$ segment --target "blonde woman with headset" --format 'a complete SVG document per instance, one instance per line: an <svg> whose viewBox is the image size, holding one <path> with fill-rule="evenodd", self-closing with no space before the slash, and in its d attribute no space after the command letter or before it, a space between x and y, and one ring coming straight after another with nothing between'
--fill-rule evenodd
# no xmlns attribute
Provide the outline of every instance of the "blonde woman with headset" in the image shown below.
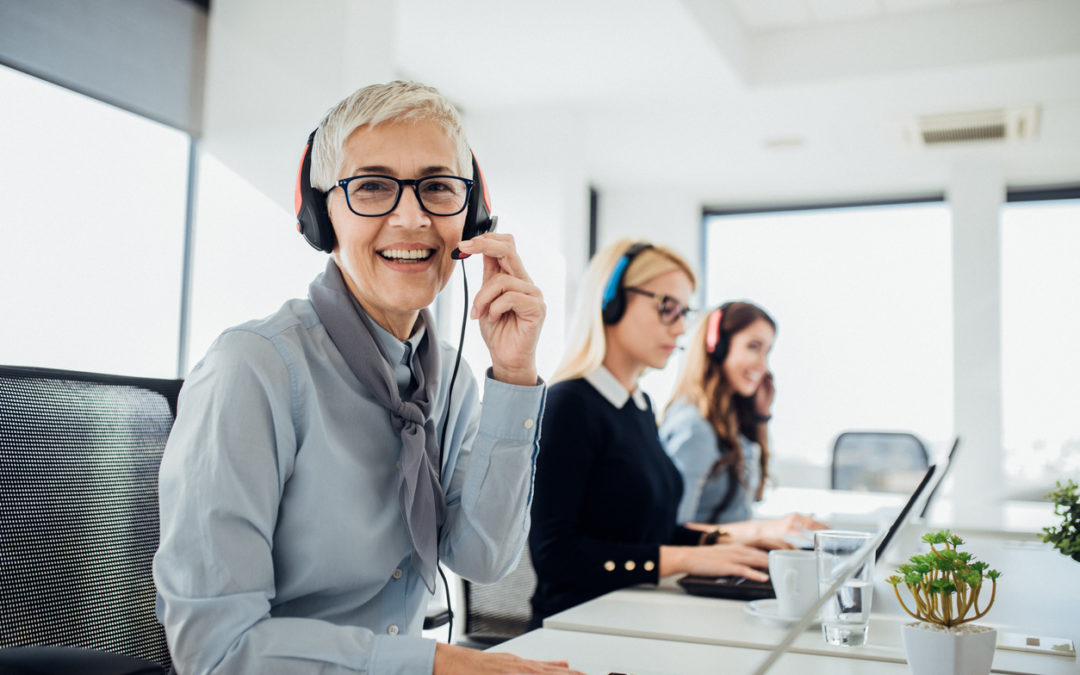
<svg viewBox="0 0 1080 675"><path fill-rule="evenodd" d="M599 251L589 265L567 354L551 380L543 421L534 487L530 549L538 585L532 600L532 626L539 626L543 618L615 589L658 580L671 574L738 575L766 581L767 548L791 547L780 539L742 538L702 526L677 524L677 510L682 494L682 478L660 443L652 404L637 383L646 368L664 368L683 332L696 277L688 263L673 250L650 243L623 239Z"/></svg>

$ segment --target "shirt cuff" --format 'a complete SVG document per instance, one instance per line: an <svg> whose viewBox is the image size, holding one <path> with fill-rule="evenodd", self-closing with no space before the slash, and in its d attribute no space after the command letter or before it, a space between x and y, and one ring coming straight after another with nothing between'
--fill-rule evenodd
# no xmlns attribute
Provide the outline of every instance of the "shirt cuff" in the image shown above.
<svg viewBox="0 0 1080 675"><path fill-rule="evenodd" d="M539 432L546 392L546 383L538 379L537 386L525 386L503 383L491 377L489 368L489 376L485 383L479 432L495 438L524 442L530 442L536 439Z"/></svg>
<svg viewBox="0 0 1080 675"><path fill-rule="evenodd" d="M433 672L435 649L435 640L411 636L376 635L374 639L369 672L390 675L398 675L429 674Z"/></svg>

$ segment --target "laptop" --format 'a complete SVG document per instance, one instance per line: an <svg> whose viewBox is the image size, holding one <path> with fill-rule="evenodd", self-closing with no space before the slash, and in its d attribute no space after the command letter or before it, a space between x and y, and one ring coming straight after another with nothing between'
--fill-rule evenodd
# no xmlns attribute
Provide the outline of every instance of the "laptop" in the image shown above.
<svg viewBox="0 0 1080 675"><path fill-rule="evenodd" d="M938 492L947 474L954 464L956 455L960 442L960 437L956 436L945 463L935 478L934 485L930 491L926 499L919 514L919 518L925 520L932 503Z"/></svg>
<svg viewBox="0 0 1080 675"><path fill-rule="evenodd" d="M738 576L729 576L713 577L694 575L685 575L676 581L688 594L739 600L751 600L775 598L775 592L770 581L761 582ZM883 534L876 550L876 559L881 559L887 547L904 523L930 482L935 472L936 465L930 465L922 478L891 525Z"/></svg>

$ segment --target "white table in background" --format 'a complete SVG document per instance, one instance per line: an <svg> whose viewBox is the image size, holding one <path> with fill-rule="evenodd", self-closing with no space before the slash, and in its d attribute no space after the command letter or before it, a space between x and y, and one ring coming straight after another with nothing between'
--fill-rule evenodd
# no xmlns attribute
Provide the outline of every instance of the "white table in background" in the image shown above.
<svg viewBox="0 0 1080 675"><path fill-rule="evenodd" d="M689 596L670 580L666 580L659 588L639 587L616 591L545 619L544 628L755 649L769 649L785 635L787 626L748 615L745 602ZM1003 631L1069 638L1080 646L1080 565L1046 546L1028 541L1015 541L971 535L967 549L1003 573L995 606L982 622ZM900 627L910 619L897 604L891 588L882 581L890 571L886 566L878 566L868 644L858 648L836 647L825 643L816 625L797 638L791 648L791 652L903 664L904 659ZM1042 675L1074 675L1080 671L1076 658L1000 650L995 651L994 672L1035 673Z"/></svg>
<svg viewBox="0 0 1080 675"><path fill-rule="evenodd" d="M607 675L612 672L630 675L741 675L753 672L768 655L766 651L717 645L548 629L544 628L533 631L488 650L513 653L526 658L541 660L568 660L571 667L591 675ZM769 671L770 675L902 675L908 672L906 664L876 662L816 655L788 653L784 655Z"/></svg>

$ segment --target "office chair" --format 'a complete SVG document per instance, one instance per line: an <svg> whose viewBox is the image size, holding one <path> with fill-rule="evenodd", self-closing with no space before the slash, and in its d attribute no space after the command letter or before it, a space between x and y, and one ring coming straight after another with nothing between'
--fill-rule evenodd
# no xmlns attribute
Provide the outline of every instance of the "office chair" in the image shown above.
<svg viewBox="0 0 1080 675"><path fill-rule="evenodd" d="M157 477L160 459L174 419L181 380L158 380L46 369L0 366L0 587L0 673L119 675L164 673L172 666L163 630L155 616L155 590L150 567L159 536Z"/></svg>
<svg viewBox="0 0 1080 675"><path fill-rule="evenodd" d="M852 431L839 434L834 444L830 486L835 489L907 493L913 489L929 465L929 453L924 443L914 434L903 432L869 431Z"/></svg>
<svg viewBox="0 0 1080 675"><path fill-rule="evenodd" d="M458 644L475 648L485 649L523 634L527 631L532 610L530 601L536 586L536 576L532 566L527 543L517 567L501 580L492 584L475 584L463 579L465 618L463 633L464 637Z"/></svg>

